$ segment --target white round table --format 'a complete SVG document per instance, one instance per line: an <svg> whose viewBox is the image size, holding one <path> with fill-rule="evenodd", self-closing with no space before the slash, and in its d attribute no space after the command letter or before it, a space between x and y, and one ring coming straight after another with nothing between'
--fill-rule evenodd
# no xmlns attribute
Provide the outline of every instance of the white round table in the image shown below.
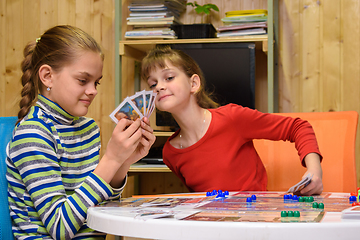
<svg viewBox="0 0 360 240"><path fill-rule="evenodd" d="M114 235L141 238L171 240L202 240L219 240L224 239L228 240L243 239L252 239L295 240L314 239L318 240L347 239L354 239L358 237L360 232L360 220L354 219L341 219L341 212L326 212L321 222L293 222L289 223L279 222L232 222L198 221L180 220L173 218L149 219L134 218L134 216L123 210L119 207L104 207L98 206L89 208L87 222L88 226L99 231Z"/></svg>

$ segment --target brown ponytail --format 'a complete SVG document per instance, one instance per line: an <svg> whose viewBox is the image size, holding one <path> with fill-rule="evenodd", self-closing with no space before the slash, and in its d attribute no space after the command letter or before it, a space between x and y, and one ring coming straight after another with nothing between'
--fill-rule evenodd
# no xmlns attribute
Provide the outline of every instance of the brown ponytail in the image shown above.
<svg viewBox="0 0 360 240"><path fill-rule="evenodd" d="M18 113L18 122L20 122L28 113L31 107L34 106L37 100L37 96L41 91L42 82L39 80L38 71L42 65L47 64L56 72L60 71L63 67L72 63L79 55L85 51L92 51L100 54L103 60L104 56L100 47L94 39L88 34L79 28L67 25L60 25L49 29L38 39L34 42L28 43L24 49L24 58L21 64L22 73L21 81L23 88L21 92L20 109Z"/></svg>

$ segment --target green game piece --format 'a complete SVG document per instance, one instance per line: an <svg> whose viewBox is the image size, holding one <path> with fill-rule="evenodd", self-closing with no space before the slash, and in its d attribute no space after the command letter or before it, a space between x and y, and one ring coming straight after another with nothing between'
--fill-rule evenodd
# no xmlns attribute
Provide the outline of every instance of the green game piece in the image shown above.
<svg viewBox="0 0 360 240"><path fill-rule="evenodd" d="M313 208L318 208L319 207L317 202L313 202L312 207Z"/></svg>
<svg viewBox="0 0 360 240"><path fill-rule="evenodd" d="M294 217L294 212L292 211L288 211L288 217Z"/></svg>
<svg viewBox="0 0 360 240"><path fill-rule="evenodd" d="M299 197L298 201L300 202L304 202L305 198L304 200L304 197L300 196L302 197Z"/></svg>
<svg viewBox="0 0 360 240"><path fill-rule="evenodd" d="M300 217L300 212L298 211L294 211L294 217Z"/></svg>
<svg viewBox="0 0 360 240"><path fill-rule="evenodd" d="M323 203L319 203L318 206L319 209L324 209L324 204Z"/></svg>
<svg viewBox="0 0 360 240"><path fill-rule="evenodd" d="M314 202L314 197L312 196L309 197L309 202Z"/></svg>
<svg viewBox="0 0 360 240"><path fill-rule="evenodd" d="M281 211L281 217L287 217L287 215L288 215L286 211Z"/></svg>

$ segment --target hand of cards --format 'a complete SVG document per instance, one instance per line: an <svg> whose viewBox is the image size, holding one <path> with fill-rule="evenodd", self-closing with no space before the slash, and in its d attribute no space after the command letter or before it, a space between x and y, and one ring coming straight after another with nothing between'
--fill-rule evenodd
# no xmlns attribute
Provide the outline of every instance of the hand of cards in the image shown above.
<svg viewBox="0 0 360 240"><path fill-rule="evenodd" d="M289 189L287 192L290 193L296 193L303 189L304 188L311 182L313 175L310 175L310 173L305 177L304 177L301 181L290 188Z"/></svg>
<svg viewBox="0 0 360 240"><path fill-rule="evenodd" d="M130 97L126 97L120 105L109 115L112 120L117 124L121 118L126 118L130 120L135 120L138 118L143 119L141 118L145 117L149 118L153 111L155 107L155 99L157 94L152 91L147 91L143 90L134 94L134 95Z"/></svg>

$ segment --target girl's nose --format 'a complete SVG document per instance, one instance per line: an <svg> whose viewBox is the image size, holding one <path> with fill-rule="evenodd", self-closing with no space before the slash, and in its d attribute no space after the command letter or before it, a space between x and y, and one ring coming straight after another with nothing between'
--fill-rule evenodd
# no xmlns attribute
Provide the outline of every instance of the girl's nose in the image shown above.
<svg viewBox="0 0 360 240"><path fill-rule="evenodd" d="M159 92L161 90L165 90L166 88L166 83L165 85L164 81L159 81L156 86L156 91Z"/></svg>
<svg viewBox="0 0 360 240"><path fill-rule="evenodd" d="M93 96L97 95L97 90L95 86L90 86L86 89L85 94L89 95L93 95Z"/></svg>

